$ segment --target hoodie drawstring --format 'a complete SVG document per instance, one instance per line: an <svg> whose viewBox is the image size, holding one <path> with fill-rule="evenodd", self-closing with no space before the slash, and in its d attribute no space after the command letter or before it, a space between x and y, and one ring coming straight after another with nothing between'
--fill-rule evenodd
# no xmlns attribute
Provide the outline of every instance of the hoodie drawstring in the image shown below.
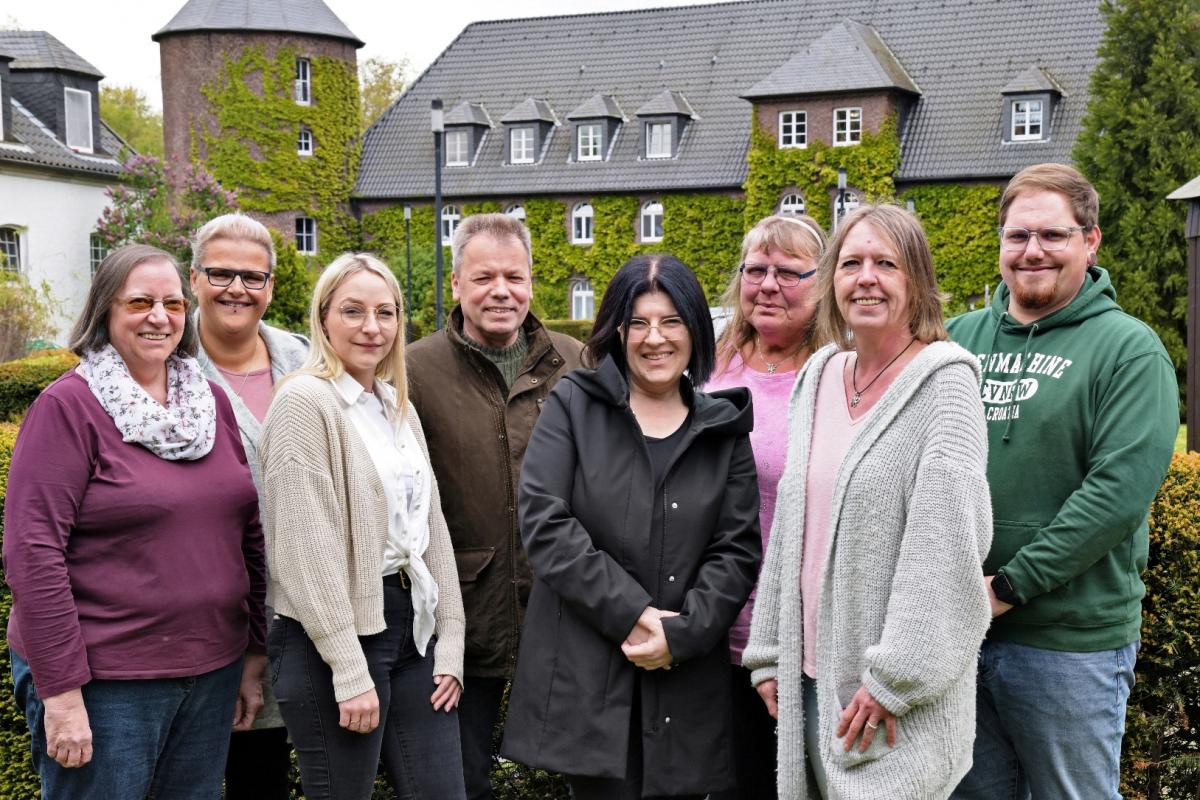
<svg viewBox="0 0 1200 800"><path fill-rule="evenodd" d="M1029 361L1029 354L1032 344L1032 340L1038 329L1038 323L1031 323L1030 328L1021 357L1022 369L1013 388L1012 395L1006 407L1007 422L1002 437L1002 442L1006 444L1010 441L1010 434L1016 415L1008 412L1016 405L1020 387L1028 369Z"/></svg>

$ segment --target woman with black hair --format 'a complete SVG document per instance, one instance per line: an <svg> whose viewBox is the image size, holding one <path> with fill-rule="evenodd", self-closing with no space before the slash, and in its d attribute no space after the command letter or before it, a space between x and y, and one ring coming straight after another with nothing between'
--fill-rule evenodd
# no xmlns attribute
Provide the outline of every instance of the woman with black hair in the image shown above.
<svg viewBox="0 0 1200 800"><path fill-rule="evenodd" d="M512 691L502 752L506 757L566 774L576 800L704 795L733 785L727 633L751 590L761 555L756 474L748 436L753 418L749 393L744 387L706 395L695 389L709 378L715 363L713 333L704 293L691 270L673 256L662 255L631 258L610 281L583 356L586 367L566 375L550 394L525 455L519 498L523 542L535 576Z"/></svg>

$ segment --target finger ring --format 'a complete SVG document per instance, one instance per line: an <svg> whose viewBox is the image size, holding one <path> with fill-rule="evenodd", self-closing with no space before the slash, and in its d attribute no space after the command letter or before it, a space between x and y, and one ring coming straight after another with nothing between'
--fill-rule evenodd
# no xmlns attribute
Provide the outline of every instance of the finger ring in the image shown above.
<svg viewBox="0 0 1200 800"><path fill-rule="evenodd" d="M870 721L866 721L866 725L869 729L874 730L878 728L879 726L877 723L873 725Z"/></svg>
<svg viewBox="0 0 1200 800"><path fill-rule="evenodd" d="M671 669L671 665L668 664L663 666L662 669L669 671Z"/></svg>

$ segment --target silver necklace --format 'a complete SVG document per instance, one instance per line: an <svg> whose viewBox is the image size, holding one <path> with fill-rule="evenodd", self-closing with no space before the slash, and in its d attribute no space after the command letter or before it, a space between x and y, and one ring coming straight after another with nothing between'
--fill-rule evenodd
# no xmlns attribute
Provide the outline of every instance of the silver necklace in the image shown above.
<svg viewBox="0 0 1200 800"><path fill-rule="evenodd" d="M851 400L851 407L855 408L861 403L861 395L869 389L889 367L896 362L912 345L915 341L915 336L902 350L885 365L867 385L860 390L857 386L856 375L858 359L856 355L852 371L852 386L854 390Z"/></svg>
<svg viewBox="0 0 1200 800"><path fill-rule="evenodd" d="M758 340L755 338L755 353L766 367L768 374L775 374L778 368L790 359L794 359L799 351L794 352L776 362L769 362L761 352Z"/></svg>

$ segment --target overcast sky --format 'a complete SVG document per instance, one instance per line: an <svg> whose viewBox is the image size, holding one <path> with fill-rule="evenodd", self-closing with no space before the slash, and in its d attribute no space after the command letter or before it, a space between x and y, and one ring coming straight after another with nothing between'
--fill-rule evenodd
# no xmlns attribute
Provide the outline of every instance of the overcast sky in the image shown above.
<svg viewBox="0 0 1200 800"><path fill-rule="evenodd" d="M158 46L149 37L166 24L183 5L185 0L6 0L0 7L0 26L48 31L100 70L108 84L133 85L141 89L155 108L162 108ZM408 57L413 67L412 78L429 65L467 24L481 20L700 4L714 0L517 0L510 2L466 0L445 3L410 0L396 3L385 0L324 0L355 34L367 43L359 52L360 61L376 55L395 60Z"/></svg>

